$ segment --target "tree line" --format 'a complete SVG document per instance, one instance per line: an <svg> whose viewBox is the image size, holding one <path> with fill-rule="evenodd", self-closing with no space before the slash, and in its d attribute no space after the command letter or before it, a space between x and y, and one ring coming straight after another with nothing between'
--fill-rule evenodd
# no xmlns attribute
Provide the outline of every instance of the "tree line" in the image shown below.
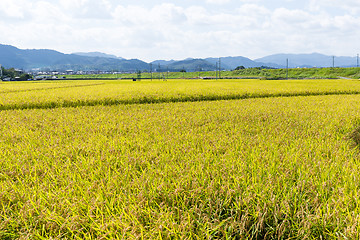
<svg viewBox="0 0 360 240"><path fill-rule="evenodd" d="M33 77L33 76L27 73L25 73L22 71L17 70L13 68L7 69L3 67L1 67L1 80L9 79L10 80L16 80L23 81L34 78Z"/></svg>

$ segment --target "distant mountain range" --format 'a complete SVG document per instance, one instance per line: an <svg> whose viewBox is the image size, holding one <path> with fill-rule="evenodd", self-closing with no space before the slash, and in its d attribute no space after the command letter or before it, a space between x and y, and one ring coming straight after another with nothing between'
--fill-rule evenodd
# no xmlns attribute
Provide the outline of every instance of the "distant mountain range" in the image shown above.
<svg viewBox="0 0 360 240"><path fill-rule="evenodd" d="M151 67L153 71L178 71L183 69L187 71L210 71L215 70L220 58L214 58L196 59L190 58L178 61L174 60L157 60L150 63L147 63L138 59L133 59L129 60L113 55L97 52L81 53L65 54L57 51L45 49L35 50L24 50L8 45L4 45L0 44L0 64L7 68L12 67L27 70L39 69L42 70L54 70L58 71L67 70L72 70L76 71L80 70L121 71L125 71L150 70ZM276 54L253 60L242 56L234 57L222 57L220 61L221 69L226 70L232 70L239 66L243 66L247 68L257 67L286 68L286 59L289 59L289 67L293 68L300 67L332 67L333 64L338 67L353 67L357 65L357 57L336 57L315 53L311 54Z"/></svg>
<svg viewBox="0 0 360 240"><path fill-rule="evenodd" d="M311 54L276 54L254 60L257 62L261 62L265 64L277 64L286 67L286 59L288 59L290 68L303 67L309 67L307 68L316 67L333 67L333 63L335 67L357 67L357 57L347 57L329 56L317 53L313 53Z"/></svg>
<svg viewBox="0 0 360 240"><path fill-rule="evenodd" d="M78 53L73 53L73 54L82 56L93 57L101 57L108 58L119 59L123 59L125 58L117 57L117 56L104 53L98 52L87 52L89 53L81 52L76 52Z"/></svg>
<svg viewBox="0 0 360 240"><path fill-rule="evenodd" d="M38 69L47 70L45 69L54 70L75 70L73 71L82 70L101 70L108 71L121 69L123 71L133 71L143 69L148 69L148 64L142 61L135 59L130 60L115 58L110 55L95 56L94 53L84 54L66 54L51 50L44 49L38 50L22 50L12 46L0 44L0 64L7 68L11 68L12 67L27 70Z"/></svg>

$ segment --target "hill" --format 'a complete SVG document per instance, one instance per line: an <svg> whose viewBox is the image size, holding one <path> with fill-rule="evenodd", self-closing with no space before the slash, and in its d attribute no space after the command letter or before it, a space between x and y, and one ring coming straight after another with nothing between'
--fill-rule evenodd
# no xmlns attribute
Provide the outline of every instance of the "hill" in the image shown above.
<svg viewBox="0 0 360 240"><path fill-rule="evenodd" d="M118 57L114 55L110 54L108 54L100 52L77 52L72 54L77 55L91 57L101 57L108 58L119 59L123 59L125 58Z"/></svg>
<svg viewBox="0 0 360 240"><path fill-rule="evenodd" d="M304 67L333 67L333 56L330 56L317 53L312 53L310 54L277 54L271 55L261 58L254 60L257 62L262 62L266 64L268 63L280 65L284 67L286 66L286 59L289 59L289 68ZM356 67L356 57L334 57L334 63L335 67Z"/></svg>
<svg viewBox="0 0 360 240"><path fill-rule="evenodd" d="M103 70L108 71L113 70L128 71L143 70L148 69L148 64L140 60L135 59L129 60L95 56L83 56L75 54L65 54L57 51L45 49L37 50L23 50L12 46L0 44L0 62L3 66L8 68L12 67L27 70L36 69L34 68L57 70L65 70L69 69L76 70Z"/></svg>
<svg viewBox="0 0 360 240"><path fill-rule="evenodd" d="M225 70L232 70L239 66L243 66L246 68L250 68L266 66L268 67L277 68L281 67L281 66L276 64L270 63L256 62L248 58L240 56L236 57L222 57L221 60L221 68ZM219 58L206 58L206 60L215 65L219 60Z"/></svg>
<svg viewBox="0 0 360 240"><path fill-rule="evenodd" d="M179 70L184 69L188 71L199 71L200 68L202 72L203 71L212 71L216 70L216 65L219 61L219 58L213 58L197 59L190 58L178 61L170 60L171 61L159 60L153 61L152 63L155 68L160 64L161 68L164 69L175 70L175 71ZM251 68L265 66L274 68L278 68L282 66L276 64L256 62L246 57L239 56L237 57L221 57L221 70L232 70L239 66L243 66L247 68Z"/></svg>
<svg viewBox="0 0 360 240"><path fill-rule="evenodd" d="M166 66L170 69L168 70L172 70L176 71L184 69L187 71L211 71L216 69L216 66L207 61L203 59L186 59L188 60L177 61L172 63Z"/></svg>
<svg viewBox="0 0 360 240"><path fill-rule="evenodd" d="M114 55L96 52L65 54L54 50L42 49L23 50L12 46L0 44L0 64L7 68L18 68L26 70L37 69L62 70L78 70L125 71L150 70L149 64L138 59L133 59L129 60L117 57ZM233 70L240 65L246 68L252 68L265 66L272 68L286 68L286 59L289 59L289 67L292 68L332 67L334 59L334 67L354 67L358 64L356 57L336 57L315 53L310 54L276 54L253 60L242 56L230 57L221 57L221 70ZM153 71L159 71L179 71L183 69L187 71L214 71L219 58L208 57L210 58L199 59L188 58L184 60L169 60L158 60L151 62Z"/></svg>

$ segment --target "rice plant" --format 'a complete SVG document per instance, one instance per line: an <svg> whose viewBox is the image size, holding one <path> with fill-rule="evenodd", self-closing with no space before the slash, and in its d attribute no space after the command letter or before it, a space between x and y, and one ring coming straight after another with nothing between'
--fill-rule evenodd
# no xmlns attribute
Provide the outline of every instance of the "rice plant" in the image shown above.
<svg viewBox="0 0 360 240"><path fill-rule="evenodd" d="M269 83L265 86L259 81L205 83L200 82L144 83L132 86L130 82L77 87L55 88L48 85L49 89L4 93L0 96L19 96L12 103L20 104L76 101L76 91L79 102L109 99L126 100L133 103L108 105L102 103L86 106L79 105L51 108L18 109L1 111L0 142L0 239L297 239L359 239L359 227L359 151L356 133L360 126L360 96L351 92L358 90L357 81L284 82ZM245 98L237 100L203 99L195 102L198 93L225 97L242 92L250 95L275 94L266 98ZM152 104L157 99L185 98L193 98L187 102L162 100ZM146 96L150 100L145 104L134 104ZM295 92L311 93L306 96L286 95ZM333 91L331 95L326 95L326 91ZM37 92L41 96L34 100ZM19 99L31 99L24 102Z"/></svg>

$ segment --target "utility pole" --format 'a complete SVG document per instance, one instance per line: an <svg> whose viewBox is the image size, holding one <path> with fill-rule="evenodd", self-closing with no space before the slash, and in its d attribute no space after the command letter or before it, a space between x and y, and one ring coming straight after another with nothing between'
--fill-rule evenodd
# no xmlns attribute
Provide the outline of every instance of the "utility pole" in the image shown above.
<svg viewBox="0 0 360 240"><path fill-rule="evenodd" d="M0 78L3 76L2 67L1 63L0 66Z"/></svg>
<svg viewBox="0 0 360 240"><path fill-rule="evenodd" d="M216 80L218 80L218 62L216 62Z"/></svg>
<svg viewBox="0 0 360 240"><path fill-rule="evenodd" d="M357 54L357 67L359 67L359 54Z"/></svg>
<svg viewBox="0 0 360 240"><path fill-rule="evenodd" d="M335 66L335 56L333 56L333 69Z"/></svg>
<svg viewBox="0 0 360 240"><path fill-rule="evenodd" d="M288 74L289 62L287 57L286 62L286 78L288 81Z"/></svg>
<svg viewBox="0 0 360 240"><path fill-rule="evenodd" d="M151 82L153 80L152 71L152 63L150 63L150 70L151 78Z"/></svg>
<svg viewBox="0 0 360 240"><path fill-rule="evenodd" d="M158 66L159 76L159 81L161 77L161 67L159 62Z"/></svg>
<svg viewBox="0 0 360 240"><path fill-rule="evenodd" d="M221 79L221 59L219 56L219 79Z"/></svg>

